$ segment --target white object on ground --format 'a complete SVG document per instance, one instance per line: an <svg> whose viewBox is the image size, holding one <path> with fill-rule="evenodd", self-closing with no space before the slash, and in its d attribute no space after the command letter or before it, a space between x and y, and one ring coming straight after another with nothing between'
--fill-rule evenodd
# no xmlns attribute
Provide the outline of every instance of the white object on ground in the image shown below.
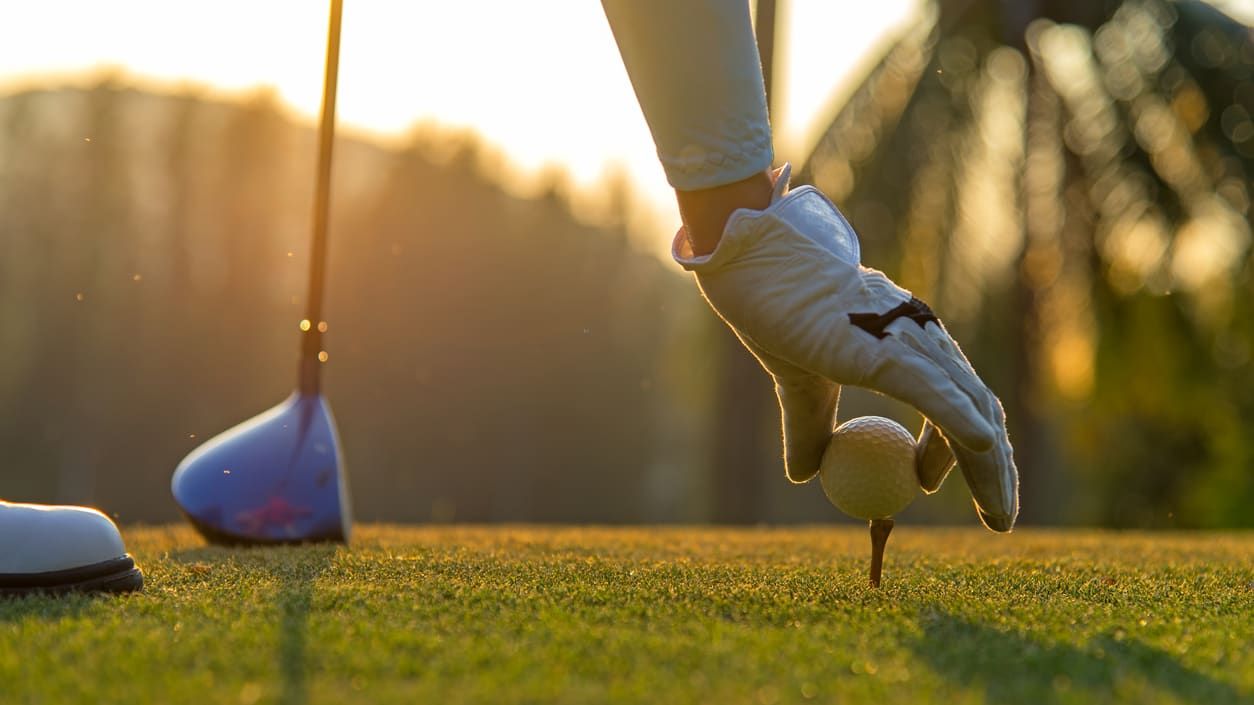
<svg viewBox="0 0 1254 705"><path fill-rule="evenodd" d="M38 592L97 591L121 592L142 588L142 574L128 554L115 524L101 512L84 507L19 504L0 501L0 597Z"/></svg>
<svg viewBox="0 0 1254 705"><path fill-rule="evenodd" d="M919 491L918 479L915 470L915 455L914 440L905 428L893 420L876 416L865 416L852 419L839 426L833 433L822 459L820 475L822 487L829 500L844 513L859 519L886 519L895 515L909 505Z"/></svg>

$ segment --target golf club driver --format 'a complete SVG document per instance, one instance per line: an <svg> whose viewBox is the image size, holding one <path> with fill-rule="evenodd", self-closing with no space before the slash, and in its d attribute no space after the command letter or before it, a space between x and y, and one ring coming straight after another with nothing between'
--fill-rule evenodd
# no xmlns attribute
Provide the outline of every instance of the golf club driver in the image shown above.
<svg viewBox="0 0 1254 705"><path fill-rule="evenodd" d="M322 317L332 153L333 146L342 0L331 0L314 206L311 260L306 318L301 321L301 354L297 389L281 404L212 438L185 457L173 473L172 486L173 497L194 527L210 542L229 544L268 544L350 540L351 517L346 476L334 420L320 387L321 364L326 360L321 337L328 327Z"/></svg>

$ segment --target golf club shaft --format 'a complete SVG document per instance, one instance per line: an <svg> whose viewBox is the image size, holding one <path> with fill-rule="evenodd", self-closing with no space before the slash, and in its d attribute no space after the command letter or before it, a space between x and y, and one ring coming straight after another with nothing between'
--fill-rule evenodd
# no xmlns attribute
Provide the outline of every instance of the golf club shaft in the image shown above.
<svg viewBox="0 0 1254 705"><path fill-rule="evenodd" d="M312 241L306 317L309 326L303 332L299 385L301 393L316 394L320 389L320 364L319 355L322 351L322 334L324 330L322 310L326 264L328 224L333 144L334 140L337 86L342 8L342 0L331 0L323 96L319 129L319 146L315 190Z"/></svg>

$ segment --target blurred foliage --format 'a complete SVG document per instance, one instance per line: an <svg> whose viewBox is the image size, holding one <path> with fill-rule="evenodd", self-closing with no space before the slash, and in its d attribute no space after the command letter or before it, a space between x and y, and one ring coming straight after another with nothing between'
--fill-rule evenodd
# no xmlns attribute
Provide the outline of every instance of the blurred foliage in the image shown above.
<svg viewBox="0 0 1254 705"><path fill-rule="evenodd" d="M827 129L801 173L845 206L864 237L865 258L934 304L1006 405L1022 477L1027 519L1093 521L1116 526L1254 526L1254 266L1249 225L1254 152L1254 48L1250 30L1202 2L1051 0L1033 2L942 0L889 50Z"/></svg>
<svg viewBox="0 0 1254 705"><path fill-rule="evenodd" d="M343 136L337 146L328 297L328 394L339 421L359 513L368 519L656 521L705 516L703 464L691 458L703 436L700 378L663 362L690 347L705 315L685 281L630 244L621 224L590 225L574 221L555 181L544 197L511 197L480 174L495 157L468 135L426 129L395 150ZM176 516L167 488L173 465L201 441L281 400L296 383L297 325L304 310L314 147L312 129L293 124L264 92L241 105L205 100L195 95L155 96L106 80L94 88L24 92L0 101L0 431L5 497L96 502L128 520L168 520Z"/></svg>

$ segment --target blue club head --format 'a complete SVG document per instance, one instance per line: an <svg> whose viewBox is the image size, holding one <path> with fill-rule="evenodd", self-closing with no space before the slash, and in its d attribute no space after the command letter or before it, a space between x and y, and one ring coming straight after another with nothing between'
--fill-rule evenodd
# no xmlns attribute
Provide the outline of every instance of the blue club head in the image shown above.
<svg viewBox="0 0 1254 705"><path fill-rule="evenodd" d="M351 520L347 483L335 425L329 406L320 394L295 392L281 404L210 439L184 458L173 474L172 489L175 500L195 528L212 544L274 544L349 540Z"/></svg>

